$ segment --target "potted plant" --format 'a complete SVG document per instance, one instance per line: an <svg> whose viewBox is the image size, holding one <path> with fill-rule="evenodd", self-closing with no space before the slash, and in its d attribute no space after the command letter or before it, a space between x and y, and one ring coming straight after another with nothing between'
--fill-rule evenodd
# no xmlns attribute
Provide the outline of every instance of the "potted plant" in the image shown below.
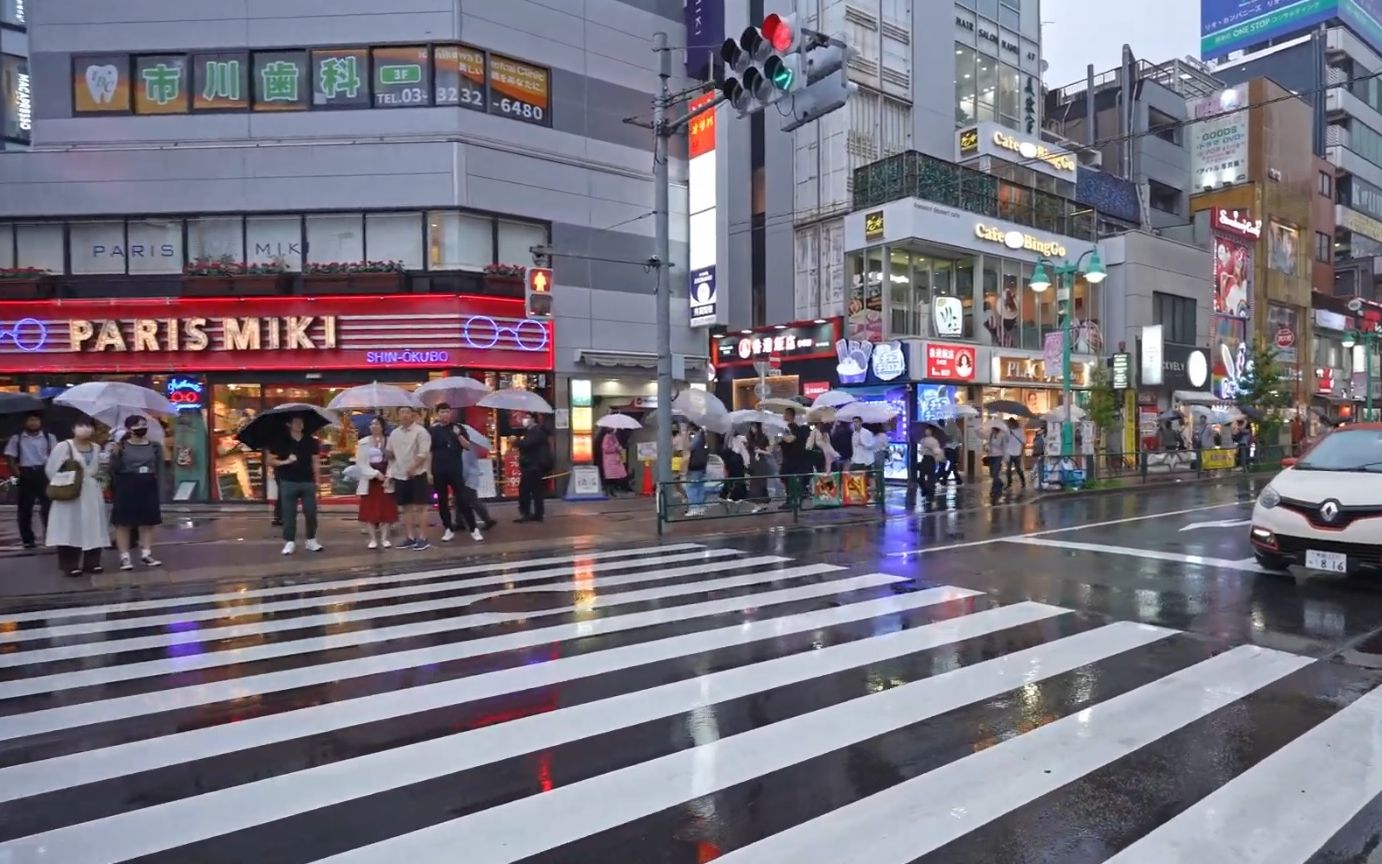
<svg viewBox="0 0 1382 864"><path fill-rule="evenodd" d="M391 294L402 291L405 268L402 261L374 261L366 260L357 262L336 262L309 264L304 276L304 283L309 293Z"/></svg>
<svg viewBox="0 0 1382 864"><path fill-rule="evenodd" d="M27 267L17 267L15 268L0 268L0 298L11 299L34 299L52 296L53 284L49 271L41 268Z"/></svg>
<svg viewBox="0 0 1382 864"><path fill-rule="evenodd" d="M276 257L268 261L248 264L232 275L234 293L243 296L266 296L286 293L289 282L289 269L285 260L281 257Z"/></svg>
<svg viewBox="0 0 1382 864"><path fill-rule="evenodd" d="M243 267L231 256L225 255L215 258L208 256L195 259L185 264L182 282L184 296L218 296L231 293L232 276Z"/></svg>

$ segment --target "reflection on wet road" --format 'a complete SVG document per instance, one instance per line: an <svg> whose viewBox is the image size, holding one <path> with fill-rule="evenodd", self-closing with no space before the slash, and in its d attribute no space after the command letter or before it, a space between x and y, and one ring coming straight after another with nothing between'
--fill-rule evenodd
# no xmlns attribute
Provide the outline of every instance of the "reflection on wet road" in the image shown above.
<svg viewBox="0 0 1382 864"><path fill-rule="evenodd" d="M171 596L97 598L64 608L0 610L0 860L8 864L124 862L529 862L954 864L958 862L1365 862L1382 829L1381 673L1337 659L1382 627L1382 596L1368 580L1303 578L1260 572L1245 541L1253 490L1246 485L1053 500L972 512L939 512L886 523L546 554L434 570L287 584L256 583Z"/></svg>

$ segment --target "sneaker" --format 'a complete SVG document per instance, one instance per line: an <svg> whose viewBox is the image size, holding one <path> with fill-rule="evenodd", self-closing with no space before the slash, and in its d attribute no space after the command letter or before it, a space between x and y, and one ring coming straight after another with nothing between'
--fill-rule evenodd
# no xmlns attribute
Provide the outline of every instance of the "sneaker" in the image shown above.
<svg viewBox="0 0 1382 864"><path fill-rule="evenodd" d="M287 541L282 550L281 554L285 556L293 555L296 550L296 544L292 541Z"/></svg>
<svg viewBox="0 0 1382 864"><path fill-rule="evenodd" d="M430 543L425 539L418 539L412 547L415 551L424 551L430 548Z"/></svg>
<svg viewBox="0 0 1382 864"><path fill-rule="evenodd" d="M379 548L379 543L375 540L370 540L367 545L368 550L375 550Z"/></svg>
<svg viewBox="0 0 1382 864"><path fill-rule="evenodd" d="M323 551L324 547L314 538L306 541L305 546L306 550L312 552L318 552Z"/></svg>
<svg viewBox="0 0 1382 864"><path fill-rule="evenodd" d="M417 540L414 538L409 538L404 541L397 544L396 548L403 550L411 550L415 548L417 544Z"/></svg>
<svg viewBox="0 0 1382 864"><path fill-rule="evenodd" d="M119 569L122 571L132 571L134 568L130 554L120 554L120 562Z"/></svg>
<svg viewBox="0 0 1382 864"><path fill-rule="evenodd" d="M389 549L393 547L393 544L391 540L386 538L382 541L381 545L383 549Z"/></svg>
<svg viewBox="0 0 1382 864"><path fill-rule="evenodd" d="M443 542L450 542L454 539L455 535L454 531L451 529L446 529L442 535L441 540Z"/></svg>
<svg viewBox="0 0 1382 864"><path fill-rule="evenodd" d="M483 535L478 527L471 531L470 535L473 540L479 542L484 540Z"/></svg>
<svg viewBox="0 0 1382 864"><path fill-rule="evenodd" d="M147 567L153 568L160 567L163 563L152 556L151 552L146 551L141 554L140 562Z"/></svg>

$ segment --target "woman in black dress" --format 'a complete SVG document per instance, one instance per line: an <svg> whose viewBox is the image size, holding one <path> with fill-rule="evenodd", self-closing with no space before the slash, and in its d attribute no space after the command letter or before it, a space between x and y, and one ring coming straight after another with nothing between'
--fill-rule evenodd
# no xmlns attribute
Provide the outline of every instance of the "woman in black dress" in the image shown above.
<svg viewBox="0 0 1382 864"><path fill-rule="evenodd" d="M148 419L140 415L132 415L125 420L126 435L113 449L110 465L113 501L111 523L115 530L121 570L132 570L131 550L134 530L137 530L141 548L140 562L148 567L158 567L161 563L152 554L154 528L161 524L160 492L163 457L162 447L148 437Z"/></svg>

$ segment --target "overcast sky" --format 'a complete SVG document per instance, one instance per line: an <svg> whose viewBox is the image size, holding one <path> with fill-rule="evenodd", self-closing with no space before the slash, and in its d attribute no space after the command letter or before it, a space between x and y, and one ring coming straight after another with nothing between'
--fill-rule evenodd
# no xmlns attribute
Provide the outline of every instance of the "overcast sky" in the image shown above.
<svg viewBox="0 0 1382 864"><path fill-rule="evenodd" d="M1158 0L1141 4L1132 0L1040 0L1043 25L1043 55L1050 65L1045 81L1049 87L1062 87L1084 77L1087 63L1094 63L1096 75L1114 68L1120 62L1123 43L1129 44L1137 58L1156 63L1190 54L1198 56L1199 22L1199 0Z"/></svg>

